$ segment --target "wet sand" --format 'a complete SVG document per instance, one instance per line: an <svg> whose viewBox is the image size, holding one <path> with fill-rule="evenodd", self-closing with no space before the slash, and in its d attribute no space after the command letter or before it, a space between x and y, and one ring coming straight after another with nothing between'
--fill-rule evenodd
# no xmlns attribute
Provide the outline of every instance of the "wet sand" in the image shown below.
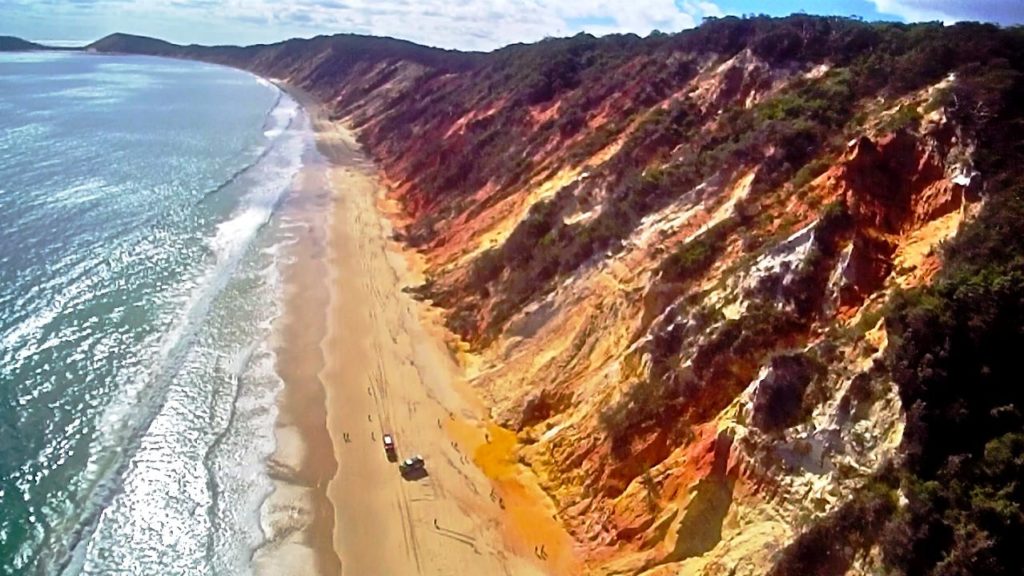
<svg viewBox="0 0 1024 576"><path fill-rule="evenodd" d="M256 574L270 576L309 575L335 576L340 573L340 564L333 547L334 509L327 497L327 485L338 469L326 423L326 396L318 374L324 365L320 344L326 333L326 310L330 294L327 279L326 245L330 196L327 161L317 152L311 149L306 155L295 188L283 204L279 215L282 224L294 238L294 242L284 248L283 285L284 308L274 327L278 374L285 384L278 398L278 414L275 432L276 450L267 465L275 490L264 503L260 518L267 541L254 555Z"/></svg>

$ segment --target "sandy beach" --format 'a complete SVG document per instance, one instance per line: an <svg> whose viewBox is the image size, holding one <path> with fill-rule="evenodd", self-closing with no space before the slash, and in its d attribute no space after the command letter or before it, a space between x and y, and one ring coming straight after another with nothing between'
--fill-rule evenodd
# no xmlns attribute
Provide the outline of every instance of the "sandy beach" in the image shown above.
<svg viewBox="0 0 1024 576"><path fill-rule="evenodd" d="M303 197L289 208L306 226L293 248L286 280L286 303L279 330L278 372L286 382L278 405L277 452L270 464L277 486L264 507L264 527L269 542L256 555L257 572L264 574L429 575L479 574L526 575L580 573L570 540L554 519L554 508L535 485L524 481L514 457L514 436L488 423L486 409L476 399L447 348L437 314L404 291L420 282L412 256L394 242L375 166L362 154L352 132L321 114L314 101L292 89L312 118L319 151L326 162L307 162L299 193ZM400 459L417 454L425 457L427 476L416 480L403 480L396 463L387 460L381 441L385 432L394 436Z"/></svg>

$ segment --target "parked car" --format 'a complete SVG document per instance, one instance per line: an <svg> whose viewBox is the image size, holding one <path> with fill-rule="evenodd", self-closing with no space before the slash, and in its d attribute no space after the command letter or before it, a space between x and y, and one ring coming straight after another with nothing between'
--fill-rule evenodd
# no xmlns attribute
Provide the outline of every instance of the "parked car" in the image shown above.
<svg viewBox="0 0 1024 576"><path fill-rule="evenodd" d="M423 457L419 455L415 455L402 461L398 466L403 477L410 478L425 475L425 463Z"/></svg>
<svg viewBox="0 0 1024 576"><path fill-rule="evenodd" d="M397 455L395 443L392 434L383 434L383 442L384 450L389 461L393 462L397 459Z"/></svg>

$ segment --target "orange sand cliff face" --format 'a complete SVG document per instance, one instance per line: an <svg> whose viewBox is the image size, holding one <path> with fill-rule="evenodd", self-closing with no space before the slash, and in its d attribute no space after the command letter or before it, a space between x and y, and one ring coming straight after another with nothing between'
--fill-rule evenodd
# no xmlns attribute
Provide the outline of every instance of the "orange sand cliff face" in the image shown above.
<svg viewBox="0 0 1024 576"><path fill-rule="evenodd" d="M763 574L779 552L805 525L835 509L849 492L897 449L902 433L901 407L892 385L882 380L869 400L852 401L851 386L885 347L884 327L872 326L874 335L850 335L831 352L832 369L815 383L814 402L801 422L782 430L765 430L755 425L759 384L781 372L771 362L772 354L817 351L827 326L855 327L866 309L876 310L894 289L928 282L939 268L938 250L980 206L977 196L957 176L970 164L950 164L954 148L967 155L969 147L944 125L930 131L888 133L866 130L845 149L828 159L830 166L797 196L785 186L753 202L751 190L764 175L757 165L742 166L701 185L700 194L686 195L645 217L619 250L597 255L511 316L491 342L473 343L472 382L493 409L496 443L479 448L476 461L524 516L522 530L544 530L521 478L525 470L550 501L545 507L569 530L593 574ZM571 158L558 151L529 159L537 167L529 177L509 185L494 178L474 192L462 209L434 221L431 241L420 248L429 264L428 277L456 299L482 300L478 325L486 324L494 294L481 293L471 280L473 263L487 250L500 248L535 205L571 188L577 199L563 217L568 223L594 218L607 191L592 174L609 162L639 124L636 120L588 156ZM750 357L723 352L722 366L701 366L717 327L749 317L755 302L788 308L786 297L757 291L766 278L782 282L806 260L825 207L840 202L847 208L852 223L841 235L811 324L777 332L765 351ZM752 206L769 213L760 232L772 242L752 254L734 236L700 277L674 283L662 280L659 269L668 254ZM749 106L807 70L770 71L749 55L699 72L692 93L706 108ZM644 381L697 380L691 406L646 423L621 446L612 441L602 416ZM416 170L384 152L378 156L392 185L390 194L414 220L436 215L433 204L419 195ZM697 309L715 310L721 315L667 355L656 348L666 332L685 329ZM457 140L468 123L494 114L500 102L433 128L425 142ZM529 114L527 131L550 119L554 106ZM559 150L551 141L537 150ZM607 104L596 116L609 115Z"/></svg>
<svg viewBox="0 0 1024 576"><path fill-rule="evenodd" d="M512 317L494 340L474 349L473 383L493 407L494 419L517 437L497 432L502 448L483 447L477 461L515 501L523 488L508 484L509 469L526 464L596 574L759 574L769 570L775 554L812 520L827 513L898 447L902 429L901 407L892 385L882 381L872 399L850 411L851 385L884 349L884 326L879 337L852 336L833 351L835 367L817 385L819 394L805 420L782 431L759 429L753 422L759 383L773 376L770 354L729 360L725 369L696 370L694 365L715 325L665 358L651 350L660 333L686 323L686 314L703 303L731 319L744 319L755 300L787 307L788 303L756 292L758 282L800 265L808 256L814 228L826 206L842 201L853 223L842 235L816 318L811 325L779 333L770 348L776 352L815 350L827 325L854 327L865 307L875 310L895 288L927 283L939 268L938 250L981 205L966 185L954 181L961 166L948 164L949 150L961 146L941 133L864 133L830 161L832 166L807 186L800 199L761 199L762 210L777 211L763 232L781 237L752 259L734 237L702 277L677 284L660 281L658 267L670 252L737 214L760 175L757 165L735 170L705 185L701 199L683 198L647 216L616 253L598 255ZM422 248L434 280L462 298L483 298L469 280L474 261L487 249L500 248L535 205L578 183L612 157L634 125L625 126L623 134L587 158L572 160L555 155L532 159L546 169L507 189L493 180L470 197L470 207L436 224L434 240ZM649 424L622 446L614 446L600 416L642 381L690 377L699 371L698 409ZM757 90L712 86L718 82L744 85L731 66L720 76L705 70L697 87L710 106L747 105L759 97ZM406 175L392 187L392 196L415 212L422 210L413 173L397 159L383 158L386 173ZM583 196L566 221L590 218L596 203ZM776 79L753 82L765 91L775 90L793 74L776 74ZM595 199L606 193L597 182L589 192ZM788 213L795 216L788 229L778 227ZM542 123L545 114L533 114L530 120ZM759 65L748 62L751 71L761 74Z"/></svg>

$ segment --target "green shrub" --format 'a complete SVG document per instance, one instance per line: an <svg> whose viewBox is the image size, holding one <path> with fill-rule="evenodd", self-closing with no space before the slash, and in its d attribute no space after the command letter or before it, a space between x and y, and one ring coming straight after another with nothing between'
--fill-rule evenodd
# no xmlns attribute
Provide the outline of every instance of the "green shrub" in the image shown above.
<svg viewBox="0 0 1024 576"><path fill-rule="evenodd" d="M569 153L569 161L574 164L582 163L611 144L618 135L619 129L615 124L607 124L599 127L598 128L572 147Z"/></svg>
<svg viewBox="0 0 1024 576"><path fill-rule="evenodd" d="M903 104L898 110L887 118L882 125L883 129L890 132L894 132L902 130L915 129L918 127L923 117L917 106Z"/></svg>
<svg viewBox="0 0 1024 576"><path fill-rule="evenodd" d="M681 409L685 396L685 385L679 377L671 377L666 379L646 378L636 381L619 400L603 409L598 416L599 421L611 440L613 452L618 454L627 447L630 439L643 430L658 424L665 415Z"/></svg>
<svg viewBox="0 0 1024 576"><path fill-rule="evenodd" d="M815 179L826 171L832 164L831 160L827 158L819 158L808 163L799 170L793 178L792 185L795 190L799 190L805 187Z"/></svg>
<svg viewBox="0 0 1024 576"><path fill-rule="evenodd" d="M987 201L980 215L945 248L943 269L934 285L903 293L894 299L885 319L890 338L886 360L908 416L901 447L906 462L900 480L909 504L887 525L883 551L886 562L905 574L1015 574L1024 562L1024 519L1020 513L1024 500L1021 478L1024 473L1024 416L1024 388L1020 385L1019 355L1024 346L1024 237L1019 232L1024 216L1024 186L1020 185L1019 168L1024 160L1018 130L1024 120L1024 84L1019 57L1013 66L1002 60L987 68L963 68L960 84L965 99L975 104L960 112L963 123L987 130L975 157L987 171ZM1024 41L1018 38L1017 50L1024 49Z"/></svg>
<svg viewBox="0 0 1024 576"><path fill-rule="evenodd" d="M856 555L863 553L878 541L885 523L896 508L896 495L893 487L894 481L887 472L883 472L854 493L852 497L837 509L802 533L790 544L783 549L779 558L769 572L769 576L842 576L848 572Z"/></svg>
<svg viewBox="0 0 1024 576"><path fill-rule="evenodd" d="M489 249L480 255L474 262L471 269L469 280L470 285L479 289L486 288L487 285L497 279L505 268L504 258L500 250L494 249Z"/></svg>
<svg viewBox="0 0 1024 576"><path fill-rule="evenodd" d="M813 406L805 401L805 395L813 380L821 377L825 371L825 367L804 353L779 354L770 359L770 371L758 385L753 404L751 421L754 426L766 432L777 432L793 426L804 420L808 417Z"/></svg>
<svg viewBox="0 0 1024 576"><path fill-rule="evenodd" d="M719 257L725 249L729 235L735 228L735 222L730 219L722 222L704 232L688 242L683 243L660 264L658 270L658 275L664 282L681 282L693 279L705 272Z"/></svg>

